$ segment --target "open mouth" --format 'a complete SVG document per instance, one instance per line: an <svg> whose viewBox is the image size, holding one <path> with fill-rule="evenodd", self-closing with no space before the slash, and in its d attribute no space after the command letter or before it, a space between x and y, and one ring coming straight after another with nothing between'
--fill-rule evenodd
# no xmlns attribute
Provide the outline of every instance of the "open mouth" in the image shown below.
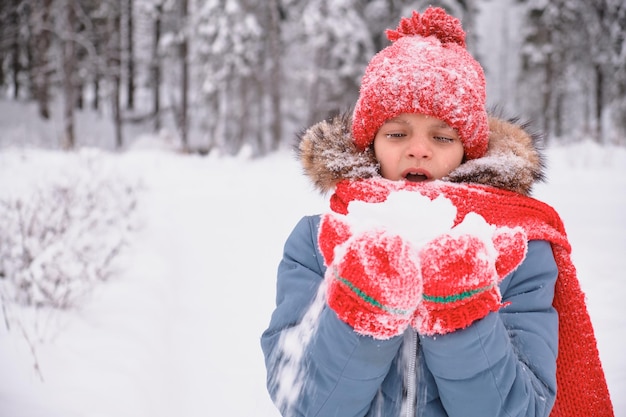
<svg viewBox="0 0 626 417"><path fill-rule="evenodd" d="M426 174L418 172L410 172L406 174L404 178L408 181L411 182L421 182L429 180L429 178Z"/></svg>

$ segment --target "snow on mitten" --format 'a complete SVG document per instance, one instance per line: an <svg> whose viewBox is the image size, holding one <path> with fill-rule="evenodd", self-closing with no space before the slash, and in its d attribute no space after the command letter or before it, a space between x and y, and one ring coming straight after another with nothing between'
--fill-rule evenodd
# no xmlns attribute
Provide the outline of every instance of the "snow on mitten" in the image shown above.
<svg viewBox="0 0 626 417"><path fill-rule="evenodd" d="M333 263L335 248L345 242L352 235L350 225L338 216L331 213L324 213L321 217L318 235L318 241L319 247L324 259L325 265L328 266Z"/></svg>
<svg viewBox="0 0 626 417"><path fill-rule="evenodd" d="M400 334L409 326L414 312L422 297L420 273L417 261L417 251L400 237L379 229L364 232L347 240L334 254L334 258L326 273L328 306L335 311L340 319L352 327L357 333L380 339L387 339Z"/></svg>
<svg viewBox="0 0 626 417"><path fill-rule="evenodd" d="M491 240L487 240L482 236L467 234L444 234L425 245L420 252L421 271L423 279L423 300L416 312L412 325L419 333L428 335L443 334L467 327L475 321L484 317L489 313L499 310L502 305L499 284L506 275L514 270L521 262L526 254L527 244L526 237L521 229L499 228L494 230Z"/></svg>

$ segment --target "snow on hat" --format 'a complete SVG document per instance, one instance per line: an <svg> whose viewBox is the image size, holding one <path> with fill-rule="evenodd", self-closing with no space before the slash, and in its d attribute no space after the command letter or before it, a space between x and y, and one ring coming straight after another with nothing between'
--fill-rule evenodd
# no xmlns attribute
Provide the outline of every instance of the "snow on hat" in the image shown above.
<svg viewBox="0 0 626 417"><path fill-rule="evenodd" d="M411 18L402 18L396 30L389 30L385 33L392 44L374 56L366 69L361 83L360 94L353 115L352 133L357 147L363 150L372 143L377 132L384 122L402 113L420 113L438 118L457 130L464 147L466 158L471 159L483 156L487 149L488 139L488 118L486 110L486 87L483 69L466 49L465 34L459 20L449 15L441 8L430 7L421 15L414 11Z"/></svg>

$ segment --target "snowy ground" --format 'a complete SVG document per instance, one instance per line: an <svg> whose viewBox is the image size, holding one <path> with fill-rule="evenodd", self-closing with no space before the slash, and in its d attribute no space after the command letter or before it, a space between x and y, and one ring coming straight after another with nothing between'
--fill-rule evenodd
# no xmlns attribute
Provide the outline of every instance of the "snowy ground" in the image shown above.
<svg viewBox="0 0 626 417"><path fill-rule="evenodd" d="M125 259L125 272L96 290L79 310L62 313L39 313L39 332L46 335L43 341L33 340L30 347L19 329L0 327L0 417L154 417L223 415L231 417L278 416L265 391L265 372L258 338L267 324L274 302L275 271L285 238L301 216L321 211L326 203L305 180L291 154L281 153L259 160L189 156L153 149L137 149L118 154L101 154L116 174L142 178L145 188L139 203L142 227ZM554 206L561 213L574 249L573 256L597 333L601 355L615 407L616 416L626 416L626 362L623 356L623 332L626 327L626 307L621 296L626 290L626 282L622 279L626 266L626 148L602 148L586 143L549 149L549 183L538 187L534 195ZM70 169L82 154L9 149L0 152L0 188L18 173L28 173L34 178L45 174L44 170ZM21 311L25 331L33 332L33 312ZM34 370L33 347L42 378Z"/></svg>

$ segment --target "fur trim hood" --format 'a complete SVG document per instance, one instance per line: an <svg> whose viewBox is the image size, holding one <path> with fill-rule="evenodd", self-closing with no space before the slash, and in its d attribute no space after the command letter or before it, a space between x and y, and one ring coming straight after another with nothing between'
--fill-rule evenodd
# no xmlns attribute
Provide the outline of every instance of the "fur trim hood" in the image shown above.
<svg viewBox="0 0 626 417"><path fill-rule="evenodd" d="M539 144L542 136L527 131L528 124L521 123L516 119L505 120L495 116L489 116L489 143L487 152L483 157L467 161L463 163L442 180L457 183L471 183L491 186L526 195L530 195L533 184L544 179L545 162ZM343 180L363 179L380 176L379 167L371 146L363 151L358 150L354 143L350 128L352 119L347 113L315 124L299 136L297 154L305 173L320 192L325 193L334 189L337 183Z"/></svg>

